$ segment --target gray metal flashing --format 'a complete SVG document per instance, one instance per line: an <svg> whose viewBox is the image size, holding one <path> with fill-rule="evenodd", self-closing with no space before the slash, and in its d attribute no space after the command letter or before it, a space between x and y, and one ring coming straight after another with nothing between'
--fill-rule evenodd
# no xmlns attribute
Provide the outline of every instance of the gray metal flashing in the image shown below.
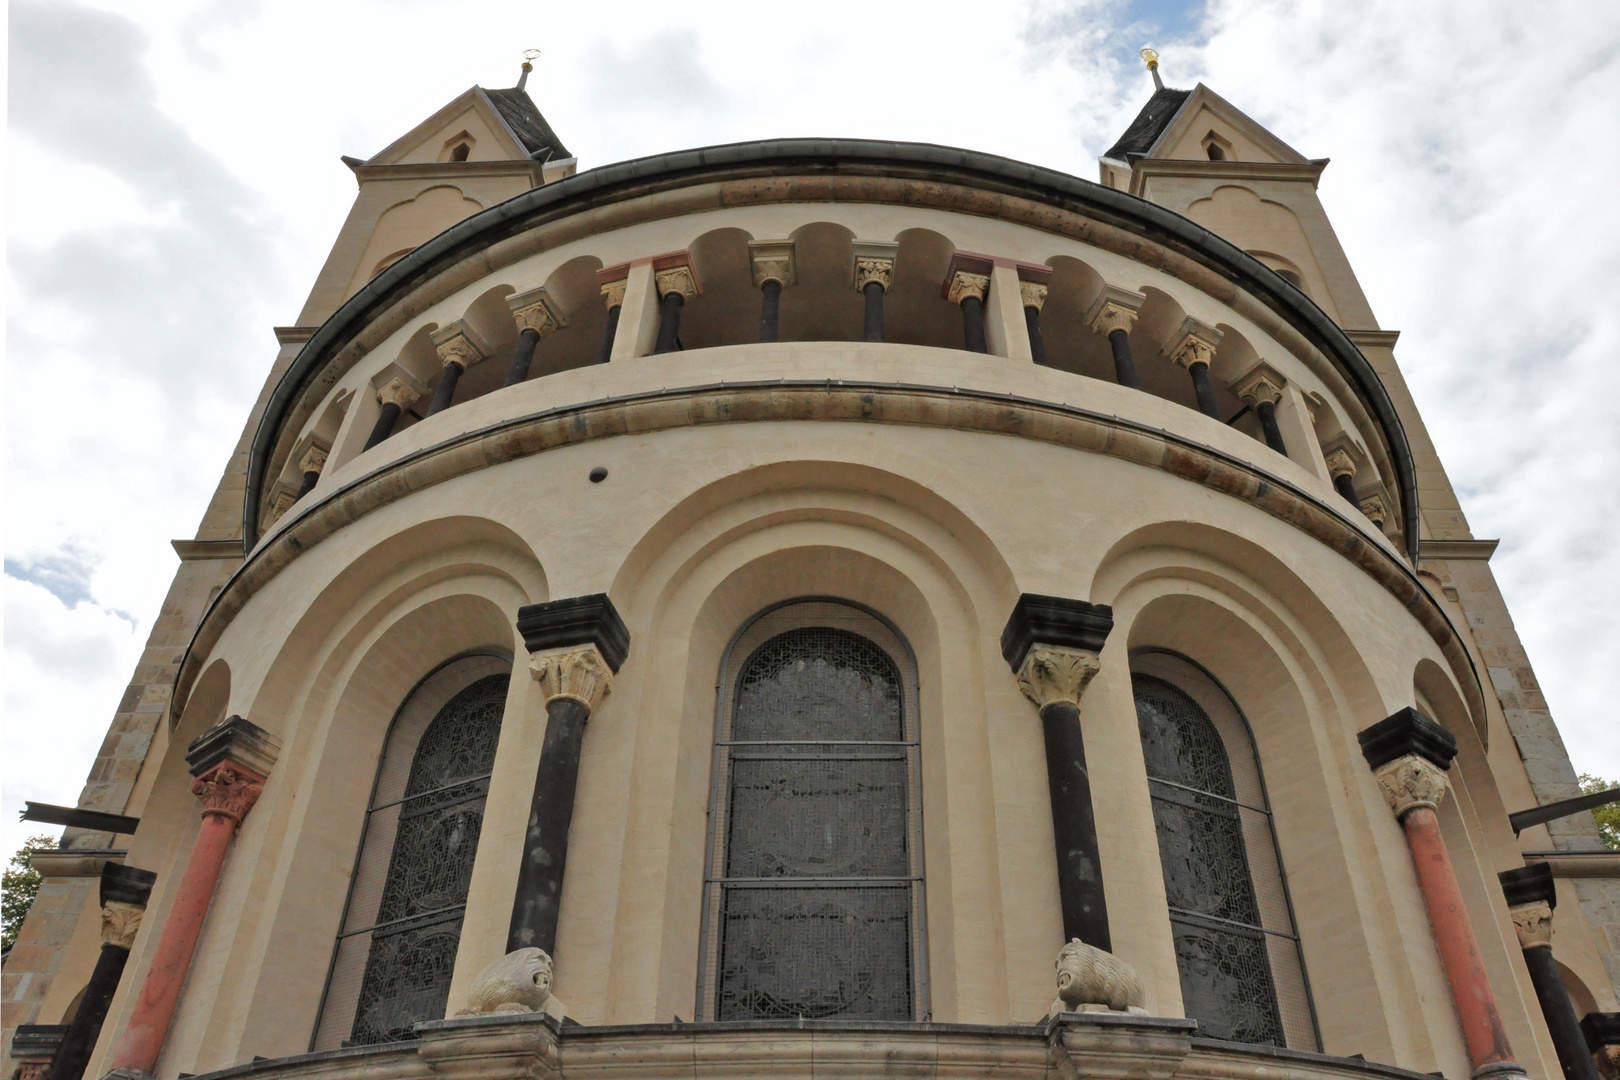
<svg viewBox="0 0 1620 1080"><path fill-rule="evenodd" d="M584 209L646 185L678 186L706 175L797 168L815 172L869 172L873 169L920 173L933 180L1000 189L1074 210L1170 246L1257 296L1341 366L1385 432L1398 481L1408 556L1417 561L1420 520L1414 460L1399 418L1376 372L1345 332L1306 295L1244 251L1187 218L1135 196L1064 173L984 153L929 144L831 139L776 139L672 152L600 167L526 192L454 225L385 269L334 312L307 342L271 394L251 444L244 496L244 544L249 550L258 538L258 505L276 436L291 406L330 357L357 334L370 318L460 259L525 230L537 219L574 206Z"/></svg>

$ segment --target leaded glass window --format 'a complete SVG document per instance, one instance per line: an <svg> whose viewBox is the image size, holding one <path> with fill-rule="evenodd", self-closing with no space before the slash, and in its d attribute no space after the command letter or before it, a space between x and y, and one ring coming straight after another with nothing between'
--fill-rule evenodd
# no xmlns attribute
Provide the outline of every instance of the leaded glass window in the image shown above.
<svg viewBox="0 0 1620 1080"><path fill-rule="evenodd" d="M450 664L420 686L397 716L383 756L313 1049L372 1044L412 1038L412 1024L444 1015L510 676L510 664L494 657L470 657Z"/></svg>
<svg viewBox="0 0 1620 1080"><path fill-rule="evenodd" d="M911 1020L923 1015L922 894L914 677L904 645L885 623L857 609L831 602L800 602L766 613L741 635L728 656L715 765L716 784L705 910L705 963L697 1015L718 1020L824 1018Z"/></svg>
<svg viewBox="0 0 1620 1080"><path fill-rule="evenodd" d="M1133 687L1186 1015L1199 1021L1201 1036L1315 1050L1318 1046L1300 953L1252 745L1237 708L1202 670L1166 653L1133 657Z"/></svg>

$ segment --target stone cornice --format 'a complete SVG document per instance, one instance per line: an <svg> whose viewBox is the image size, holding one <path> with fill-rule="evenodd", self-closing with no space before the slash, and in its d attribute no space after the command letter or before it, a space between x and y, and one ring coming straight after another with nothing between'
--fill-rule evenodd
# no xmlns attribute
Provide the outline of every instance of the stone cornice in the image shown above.
<svg viewBox="0 0 1620 1080"><path fill-rule="evenodd" d="M413 164L358 165L351 168L359 182L386 180L444 179L449 180L483 177L517 176L527 178L536 186L543 182L543 168L540 163L530 160L492 160L485 161L441 162Z"/></svg>
<svg viewBox="0 0 1620 1080"><path fill-rule="evenodd" d="M1489 561L1501 541L1492 539L1470 539L1468 540L1421 540L1419 547L1419 560L1424 561L1453 561L1464 560Z"/></svg>
<svg viewBox="0 0 1620 1080"><path fill-rule="evenodd" d="M1328 162L1324 159L1298 164L1293 163L1247 162L1230 160L1212 161L1202 159L1138 158L1131 162L1131 193L1139 196L1147 178L1161 176L1308 182L1315 189Z"/></svg>
<svg viewBox="0 0 1620 1080"><path fill-rule="evenodd" d="M184 561L223 559L241 559L244 554L244 545L241 538L203 540L191 539L179 539L171 540L171 545L179 556Z"/></svg>
<svg viewBox="0 0 1620 1080"><path fill-rule="evenodd" d="M270 395L250 448L243 512L245 535L257 539L267 478L280 469L298 432L336 379L420 311L469 282L540 251L639 222L739 206L836 201L922 207L993 218L1064 236L1155 266L1243 313L1346 395L1339 396L1355 423L1383 429L1373 453L1396 476L1403 533L1415 557L1419 515L1415 467L1400 419L1376 372L1344 333L1309 297L1234 245L1178 214L1123 192L1058 172L981 153L938 146L834 139L763 141L677 152L606 166L528 191L457 224L388 267L343 304L304 347Z"/></svg>
<svg viewBox="0 0 1620 1080"><path fill-rule="evenodd" d="M1080 407L986 391L937 386L821 380L772 380L662 389L556 408L510 419L413 451L314 500L308 498L264 540L212 600L188 645L177 674L171 716L179 716L201 664L231 619L259 589L301 554L368 513L426 487L503 462L563 446L626 434L722 423L789 420L874 422L938 427L1021 437L1120 458L1168 473L1239 499L1301 530L1351 561L1407 608L1442 649L1479 724L1485 716L1482 682L1448 617L1406 564L1360 523L1290 483L1240 459L1163 430Z"/></svg>

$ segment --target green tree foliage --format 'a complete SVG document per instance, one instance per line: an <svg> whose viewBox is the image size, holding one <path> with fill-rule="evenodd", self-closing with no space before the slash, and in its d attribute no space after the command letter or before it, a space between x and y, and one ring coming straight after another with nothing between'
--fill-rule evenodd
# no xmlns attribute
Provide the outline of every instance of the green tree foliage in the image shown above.
<svg viewBox="0 0 1620 1080"><path fill-rule="evenodd" d="M30 848L48 848L57 846L55 838L47 836L28 837L24 847L11 857L0 879L0 949L9 950L16 940L23 923L40 887L41 875L31 864L29 853Z"/></svg>
<svg viewBox="0 0 1620 1080"><path fill-rule="evenodd" d="M1606 806L1595 809L1592 813L1597 822L1601 840L1611 849L1620 850L1620 803L1612 803ZM1582 773L1578 778L1584 793L1594 793L1611 789L1620 785L1593 775Z"/></svg>

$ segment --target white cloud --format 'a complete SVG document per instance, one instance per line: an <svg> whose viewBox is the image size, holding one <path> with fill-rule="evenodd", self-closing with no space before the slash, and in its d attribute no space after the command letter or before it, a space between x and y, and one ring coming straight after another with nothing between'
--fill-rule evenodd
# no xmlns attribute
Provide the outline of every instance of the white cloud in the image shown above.
<svg viewBox="0 0 1620 1080"><path fill-rule="evenodd" d="M959 144L1094 177L1096 156L1123 128L1150 91L1134 51L1153 43L1174 86L1200 78L1308 154L1333 156L1321 193L1383 325L1404 331L1399 353L1477 534L1505 540L1494 564L1577 763L1620 778L1620 726L1611 721L1620 588L1615 550L1620 403L1609 368L1619 346L1620 226L1613 199L1620 9L1597 5L1432 5L1218 0L1200 24L1198 3L1082 2L767 5L741 0L682 6L634 0L610 8L492 0L476 10L445 2L157 0L133 7L108 0L23 0L11 6L6 556L27 566L91 566L87 599L69 607L34 584L7 579L5 794L73 802L175 566L168 538L192 534L274 353L270 325L292 322L354 195L339 154L370 155L471 84L511 85L523 47L545 49L529 87L582 167L689 146L783 135L842 135ZM111 609L135 614L135 633Z"/></svg>

